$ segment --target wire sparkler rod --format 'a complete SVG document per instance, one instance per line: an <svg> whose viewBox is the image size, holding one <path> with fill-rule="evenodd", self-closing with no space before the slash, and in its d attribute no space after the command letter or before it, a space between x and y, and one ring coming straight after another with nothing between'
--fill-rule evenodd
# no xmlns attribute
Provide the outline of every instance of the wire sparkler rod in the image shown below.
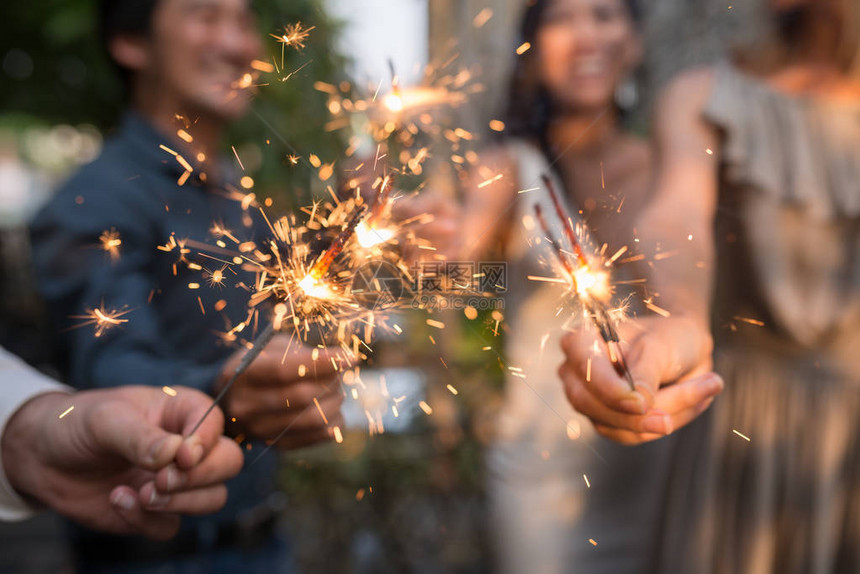
<svg viewBox="0 0 860 574"><path fill-rule="evenodd" d="M632 390L636 391L635 383L620 345L620 339L613 320L603 302L578 289L577 270L588 271L589 262L576 235L572 220L567 213L549 176L543 175L542 179L549 193L558 218L561 222L564 235L572 247L574 259L562 249L560 242L553 236L540 204L534 204L535 215L555 255L567 274L572 286L572 292L577 293L579 298L606 346L611 364L618 375L626 380Z"/></svg>

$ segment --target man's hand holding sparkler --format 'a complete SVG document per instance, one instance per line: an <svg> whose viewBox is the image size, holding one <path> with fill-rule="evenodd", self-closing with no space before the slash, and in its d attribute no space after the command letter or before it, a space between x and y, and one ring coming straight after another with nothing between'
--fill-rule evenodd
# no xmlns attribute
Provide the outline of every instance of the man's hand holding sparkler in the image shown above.
<svg viewBox="0 0 860 574"><path fill-rule="evenodd" d="M222 435L224 420L220 410L214 411L194 433L185 437L209 406L212 399L199 391L181 387L175 389L127 386L116 389L39 395L22 406L9 421L2 438L3 465L10 483L17 491L90 528L121 534L142 534L154 539L168 539L178 531L181 514L205 514L217 511L226 503L227 491L223 482L237 474L242 466L242 453L235 443Z"/></svg>
<svg viewBox="0 0 860 574"><path fill-rule="evenodd" d="M224 398L224 407L229 417L234 418L241 431L261 440L277 440L274 446L281 449L299 448L331 439L335 428L342 425L341 404L344 396L339 383L339 372L352 366L354 359L347 356L341 347L306 347L287 335L278 333L236 381ZM226 383L244 356L243 350L228 361L222 373L222 384Z"/></svg>
<svg viewBox="0 0 860 574"><path fill-rule="evenodd" d="M697 323L681 317L648 318L619 325L628 367L633 376L636 391L631 390L629 383L619 374L605 354L595 352L599 338L592 330L580 330L569 334L561 341L566 357L559 371L567 397L576 410L589 418L600 435L624 444L637 444L661 438L688 424L709 407L715 397L723 391L723 381L717 374L710 372L712 344L710 334Z"/></svg>

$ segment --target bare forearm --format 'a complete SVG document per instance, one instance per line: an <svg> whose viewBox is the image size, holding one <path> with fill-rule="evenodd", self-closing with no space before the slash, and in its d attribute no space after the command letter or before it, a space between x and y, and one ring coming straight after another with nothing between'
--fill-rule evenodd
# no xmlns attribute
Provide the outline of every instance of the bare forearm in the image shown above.
<svg viewBox="0 0 860 574"><path fill-rule="evenodd" d="M653 288L659 296L660 305L674 314L690 318L700 325L707 328L714 267L713 221L716 213L719 152L719 133L704 120L703 111L711 91L712 75L707 69L685 73L671 84L662 95L656 111L655 138L657 165L655 184L655 199L643 216L639 226L640 240L647 255L652 256Z"/></svg>
<svg viewBox="0 0 860 574"><path fill-rule="evenodd" d="M650 283L651 290L658 300L658 305L676 316L686 317L707 328L709 303L711 299L714 263L714 251L712 234L707 223L702 221L698 222L683 218L676 213L650 211L645 214L639 227L641 231L640 240L652 260Z"/></svg>

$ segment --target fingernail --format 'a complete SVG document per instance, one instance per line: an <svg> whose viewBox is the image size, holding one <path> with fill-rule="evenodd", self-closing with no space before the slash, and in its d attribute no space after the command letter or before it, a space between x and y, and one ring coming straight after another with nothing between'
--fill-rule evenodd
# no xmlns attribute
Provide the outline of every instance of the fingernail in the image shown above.
<svg viewBox="0 0 860 574"><path fill-rule="evenodd" d="M160 453L169 437L164 437L151 446L149 454L149 463L155 464L159 459Z"/></svg>
<svg viewBox="0 0 860 574"><path fill-rule="evenodd" d="M619 401L619 405L624 411L636 414L645 414L647 411L647 406L643 397L639 394L635 394L630 398Z"/></svg>
<svg viewBox="0 0 860 574"><path fill-rule="evenodd" d="M132 510L135 506L136 502L134 497L128 493L121 490L119 490L112 494L110 500L111 504L121 509L128 511Z"/></svg>
<svg viewBox="0 0 860 574"><path fill-rule="evenodd" d="M653 403L654 396L651 388L644 384L638 383L633 384L637 392L646 400L646 403Z"/></svg>
<svg viewBox="0 0 860 574"><path fill-rule="evenodd" d="M648 432L664 435L668 435L673 431L671 418L667 415L658 415L656 416L650 416L644 419L642 423L642 429Z"/></svg>
<svg viewBox="0 0 860 574"><path fill-rule="evenodd" d="M723 390L724 384L720 376L714 375L710 375L701 380L697 385L702 392L709 394L717 394Z"/></svg>
<svg viewBox="0 0 860 574"><path fill-rule="evenodd" d="M184 474L179 472L179 470L174 466L172 465L167 468L167 476L166 480L167 484L167 490L172 491L177 488L178 488L183 484L185 479Z"/></svg>
<svg viewBox="0 0 860 574"><path fill-rule="evenodd" d="M191 456L192 465L196 465L202 458L204 453L204 449L197 435L192 435L186 439L187 444L189 445Z"/></svg>
<svg viewBox="0 0 860 574"><path fill-rule="evenodd" d="M148 501L147 506L152 507L158 507L166 505L169 501L171 497L168 495L159 494L157 490L153 488L153 489Z"/></svg>
<svg viewBox="0 0 860 574"><path fill-rule="evenodd" d="M664 420L665 434L667 435L671 434L674 430L674 427L673 422L670 416L668 415L664 415L663 420Z"/></svg>

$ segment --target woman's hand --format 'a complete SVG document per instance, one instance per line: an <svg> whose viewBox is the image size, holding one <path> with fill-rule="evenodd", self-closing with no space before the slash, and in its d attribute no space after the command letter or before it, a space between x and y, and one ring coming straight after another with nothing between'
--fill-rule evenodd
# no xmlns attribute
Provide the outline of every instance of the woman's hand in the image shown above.
<svg viewBox="0 0 860 574"><path fill-rule="evenodd" d="M561 343L567 359L558 370L569 401L576 410L589 418L599 434L623 444L638 444L663 437L688 424L709 407L715 396L722 392L723 380L712 371L712 340L706 328L691 320L680 318L649 318L626 323L619 329L625 342L622 346L637 389L631 390L627 381L616 373L605 353L602 341L592 331L584 329L567 335Z"/></svg>

